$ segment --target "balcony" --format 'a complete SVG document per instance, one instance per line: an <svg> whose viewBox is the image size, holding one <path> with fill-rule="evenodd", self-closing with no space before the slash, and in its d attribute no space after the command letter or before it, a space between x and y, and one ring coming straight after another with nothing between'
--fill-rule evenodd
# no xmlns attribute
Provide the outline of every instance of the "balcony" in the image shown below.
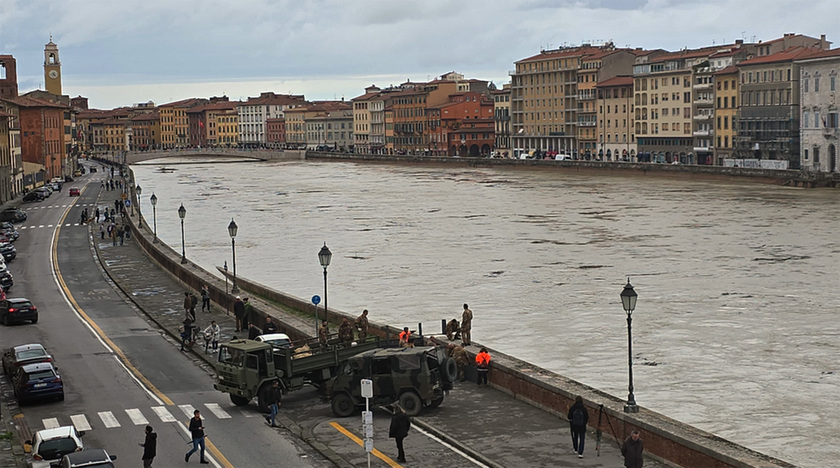
<svg viewBox="0 0 840 468"><path fill-rule="evenodd" d="M693 99L693 103L699 105L712 105L713 103L713 99L711 98L698 98L694 100Z"/></svg>
<svg viewBox="0 0 840 468"><path fill-rule="evenodd" d="M577 122L578 126L583 127L594 127L596 126L596 122L594 121L581 121Z"/></svg>
<svg viewBox="0 0 840 468"><path fill-rule="evenodd" d="M713 118L713 115L711 114L697 114L695 115L694 116L694 120L702 121L705 120L709 120Z"/></svg>
<svg viewBox="0 0 840 468"><path fill-rule="evenodd" d="M693 85L693 89L710 89L714 86L713 85L712 83L696 83Z"/></svg>
<svg viewBox="0 0 840 468"><path fill-rule="evenodd" d="M712 152L714 148L711 146L696 146L692 148L695 153L708 152Z"/></svg>
<svg viewBox="0 0 840 468"><path fill-rule="evenodd" d="M703 136L703 137L711 135L713 133L709 130L697 130L693 132L693 136Z"/></svg>

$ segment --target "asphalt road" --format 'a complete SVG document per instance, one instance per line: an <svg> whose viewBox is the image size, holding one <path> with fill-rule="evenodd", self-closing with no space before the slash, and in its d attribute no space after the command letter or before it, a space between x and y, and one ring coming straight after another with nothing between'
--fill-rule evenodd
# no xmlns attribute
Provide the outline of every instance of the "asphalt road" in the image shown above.
<svg viewBox="0 0 840 468"><path fill-rule="evenodd" d="M43 402L19 408L32 433L45 427L74 424L87 432L83 438L87 447L106 449L127 466L140 461L144 426L150 423L158 434L157 466L181 465L190 439L186 427L194 407L203 413L207 435L208 458L213 466L268 466L276 463L284 466L309 467L332 466L323 456L297 439L267 427L254 408L235 408L223 394L213 391L211 375L193 357L180 352L169 337L149 323L143 314L130 304L103 274L91 245L89 228L79 225L80 211L85 207L93 211L99 190L99 172L83 177L73 185L83 186L85 179L92 180L80 197L69 197L67 187L41 202L22 206L30 218L18 226L21 236L16 243L18 258L8 264L16 279L9 297L26 296L39 307L39 323L0 327L0 341L6 347L28 343L41 343L53 354L65 386L65 401ZM198 454L194 454L190 463L198 464Z"/></svg>

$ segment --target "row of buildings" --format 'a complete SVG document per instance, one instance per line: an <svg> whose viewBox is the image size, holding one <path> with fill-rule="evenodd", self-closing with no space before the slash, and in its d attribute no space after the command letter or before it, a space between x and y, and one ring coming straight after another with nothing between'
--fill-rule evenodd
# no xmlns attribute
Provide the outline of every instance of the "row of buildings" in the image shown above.
<svg viewBox="0 0 840 468"><path fill-rule="evenodd" d="M797 34L787 34L768 42L726 44L676 51L617 48L611 43L549 49L515 62L509 82L500 88L487 80L471 79L452 71L427 82L408 82L383 88L372 85L350 101L307 101L303 95L264 93L241 102L224 97L186 99L157 106L152 102L108 110L88 109L87 98L63 96L58 48L50 39L44 50L45 89L18 95L15 57L0 54L0 203L41 181L73 174L76 156L89 152L117 152L192 147L249 147L310 149L417 155L540 157L718 165L737 160L774 161L773 167L833 172L838 170L837 72L840 68L840 49L831 49L824 35L818 38Z"/></svg>

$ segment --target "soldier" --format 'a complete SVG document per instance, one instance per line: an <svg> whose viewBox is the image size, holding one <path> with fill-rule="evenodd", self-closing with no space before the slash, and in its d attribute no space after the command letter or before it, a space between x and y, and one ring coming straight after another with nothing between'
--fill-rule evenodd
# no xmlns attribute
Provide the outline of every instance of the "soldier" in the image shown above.
<svg viewBox="0 0 840 468"><path fill-rule="evenodd" d="M454 359L456 363L458 376L456 377L462 382L466 380L466 369L470 362L470 360L466 352L463 347L455 344L449 344L447 347L447 351L450 357Z"/></svg>
<svg viewBox="0 0 840 468"><path fill-rule="evenodd" d="M365 309L360 316L356 319L354 324L358 332L358 337L360 342L365 341L367 335L367 331L369 324L367 316L368 316L368 311L369 310Z"/></svg>
<svg viewBox="0 0 840 468"><path fill-rule="evenodd" d="M460 338L460 327L457 319L451 319L447 324L445 329L445 333L449 341L456 340Z"/></svg>
<svg viewBox="0 0 840 468"><path fill-rule="evenodd" d="M318 330L319 343L323 346L327 343L329 336L329 331L328 324L327 320L322 320L321 325Z"/></svg>
<svg viewBox="0 0 840 468"><path fill-rule="evenodd" d="M471 345L471 322L473 318L473 314L466 303L463 306L463 311L461 324L462 346L467 346Z"/></svg>
<svg viewBox="0 0 840 468"><path fill-rule="evenodd" d="M354 334L353 332L353 328L348 319L344 317L338 331L338 336L341 343L345 345L349 345L352 343Z"/></svg>

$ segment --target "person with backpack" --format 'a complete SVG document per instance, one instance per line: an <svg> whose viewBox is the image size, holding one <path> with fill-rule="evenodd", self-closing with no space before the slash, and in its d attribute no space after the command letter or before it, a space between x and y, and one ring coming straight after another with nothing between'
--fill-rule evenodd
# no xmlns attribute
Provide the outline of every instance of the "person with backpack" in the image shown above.
<svg viewBox="0 0 840 468"><path fill-rule="evenodd" d="M583 458L584 446L588 420L588 412L583 402L582 397L578 395L575 398L575 402L569 409L567 417L569 421L573 446L574 451L578 454L578 458Z"/></svg>

